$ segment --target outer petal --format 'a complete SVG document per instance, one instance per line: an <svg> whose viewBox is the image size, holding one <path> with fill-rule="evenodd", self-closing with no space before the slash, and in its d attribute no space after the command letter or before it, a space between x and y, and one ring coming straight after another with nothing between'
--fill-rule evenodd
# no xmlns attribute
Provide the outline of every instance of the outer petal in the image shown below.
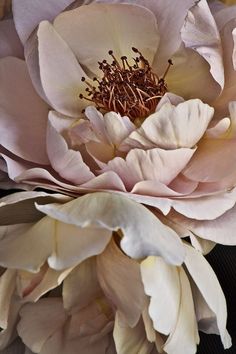
<svg viewBox="0 0 236 354"><path fill-rule="evenodd" d="M110 161L108 163L102 171L113 171L118 174L129 191L136 183L144 180L157 181L167 185L181 172L191 158L195 150L185 148L167 151L162 149L155 148L150 150L145 151L140 149L134 149L129 152L125 160L119 157L117 157Z"/></svg>
<svg viewBox="0 0 236 354"><path fill-rule="evenodd" d="M181 298L179 310L178 318L175 329L169 337L163 348L168 354L180 354L184 353L189 354L196 354L196 346L199 342L199 338L198 333L194 307L190 285L187 276L184 271L182 267L179 270L179 276L181 287Z"/></svg>
<svg viewBox="0 0 236 354"><path fill-rule="evenodd" d="M76 309L81 309L87 306L97 298L98 298L102 295L102 291L98 281L96 267L96 257L90 257L77 266L66 278L63 283L63 300L64 308L68 311L72 312Z"/></svg>
<svg viewBox="0 0 236 354"><path fill-rule="evenodd" d="M1 231L5 231L0 241L0 263L4 266L10 268L15 268L26 269L32 271L38 271L49 255L52 253L53 243L52 237L55 225L55 222L49 218L44 218L32 226L32 224L25 224L14 226L5 227L1 226Z"/></svg>
<svg viewBox="0 0 236 354"><path fill-rule="evenodd" d="M17 193L11 194L0 199L0 213L1 225L8 225L33 222L37 221L45 215L41 213L35 208L34 202L40 202L40 204L47 203L52 201L57 202L66 202L71 200L71 198L67 196L59 194L48 194L44 192L24 192L22 191Z"/></svg>
<svg viewBox="0 0 236 354"><path fill-rule="evenodd" d="M61 177L75 184L81 184L86 182L93 178L94 174L90 171L89 167L85 164L79 151L76 151L68 148L68 146L63 136L56 129L58 121L60 125L60 120L64 120L59 115L54 112L49 112L49 120L47 136L47 148L48 154L51 164L55 171L59 173Z"/></svg>
<svg viewBox="0 0 236 354"><path fill-rule="evenodd" d="M116 349L117 354L137 354L135 353L144 354L151 354L154 345L147 340L145 330L141 319L138 324L134 328L126 327L120 325L118 316L116 316L114 330L113 335L115 343Z"/></svg>
<svg viewBox="0 0 236 354"><path fill-rule="evenodd" d="M229 348L232 344L231 339L226 329L226 324L227 314L226 303L224 295L216 276L211 267L201 253L195 250L191 247L186 245L186 254L185 263L190 274L208 304L210 308L215 314L217 319L217 323L223 344L225 349Z"/></svg>
<svg viewBox="0 0 236 354"><path fill-rule="evenodd" d="M218 82L222 89L224 85L224 70L223 63L221 42L220 35L218 30L214 19L211 13L206 0L202 0L194 5L188 13L185 23L181 31L181 36L186 46L195 50L210 64L210 71L215 80Z"/></svg>
<svg viewBox="0 0 236 354"><path fill-rule="evenodd" d="M21 319L17 327L18 332L20 336L23 340L25 344L33 350L33 352L40 353L42 347L49 337L53 335L56 330L61 327L66 319L66 314L64 311L62 301L58 298L45 298L40 300L35 304L26 304L22 309L20 313ZM47 320L44 319L46 315Z"/></svg>
<svg viewBox="0 0 236 354"><path fill-rule="evenodd" d="M23 58L23 47L16 32L13 20L8 19L10 20L5 20L0 22L0 58L2 58L8 56L12 56L16 57Z"/></svg>
<svg viewBox="0 0 236 354"><path fill-rule="evenodd" d="M27 72L26 66L24 62L16 58L12 58L8 57L0 60L0 126L1 144L7 149L16 155L26 160L44 164L48 164L48 159L46 153L46 146L45 142L46 136L46 127L48 108L46 104L38 97L33 87Z"/></svg>
<svg viewBox="0 0 236 354"><path fill-rule="evenodd" d="M38 209L56 219L82 227L86 227L90 225L94 225L111 230L116 230L121 229L124 235L121 241L121 247L130 257L139 258L149 255L159 255L165 258L168 262L180 265L184 258L183 247L176 233L172 230L164 225L149 211L145 207L126 198L114 194L104 193L94 193L86 195L68 203L61 207L55 204L44 206L37 205Z"/></svg>
<svg viewBox="0 0 236 354"><path fill-rule="evenodd" d="M132 58L133 54L131 49L133 46L138 48L151 63L158 46L159 36L155 17L152 12L144 8L134 5L122 4L92 4L87 6L83 6L71 11L65 12L58 16L54 22L54 27L71 48L76 55L80 63L91 70L94 73L100 74L97 62L107 58L110 62L109 50L113 50L116 57L119 58L124 55Z"/></svg>
<svg viewBox="0 0 236 354"><path fill-rule="evenodd" d="M141 263L141 272L144 285L145 293L150 296L149 314L153 322L155 330L166 335L169 335L175 327L178 315L181 297L181 290L178 269L165 263L160 257L149 257Z"/></svg>
<svg viewBox="0 0 236 354"><path fill-rule="evenodd" d="M119 250L114 241L112 241L107 247L102 254L97 257L97 272L99 281L106 297L110 300L117 310L117 314L120 324L124 326L128 325L133 328L138 322L144 307L144 291L140 274L139 263L127 257Z"/></svg>
<svg viewBox="0 0 236 354"><path fill-rule="evenodd" d="M51 1L43 0L34 0L33 2L30 0L24 0L19 2L18 0L13 0L13 11L14 19L17 30L23 44L28 38L38 24L43 20L52 20L55 16L66 8L73 0L49 0Z"/></svg>
<svg viewBox="0 0 236 354"><path fill-rule="evenodd" d="M214 112L213 108L197 99L193 99L179 104L175 106L168 102L163 105L158 111L147 118L139 129L132 133L129 136L124 143L133 146L136 142L144 148L146 148L145 139L148 141L147 148L154 147L160 147L166 149L175 149L181 147L191 148L198 142L205 132L209 123L213 116Z"/></svg>
<svg viewBox="0 0 236 354"><path fill-rule="evenodd" d="M74 55L68 46L58 34L50 23L44 20L40 25L38 30L39 52L39 57L40 73L43 89L49 101L56 110L62 113L70 116L77 117L81 112L85 105L85 100L79 99L79 94L85 92L85 86L81 81L81 77L87 77L86 75L78 63Z"/></svg>

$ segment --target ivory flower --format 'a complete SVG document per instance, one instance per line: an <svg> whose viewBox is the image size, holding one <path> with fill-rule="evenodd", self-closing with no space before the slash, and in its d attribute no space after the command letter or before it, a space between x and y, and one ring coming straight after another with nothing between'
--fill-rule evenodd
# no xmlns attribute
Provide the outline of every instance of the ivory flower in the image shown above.
<svg viewBox="0 0 236 354"><path fill-rule="evenodd" d="M196 353L196 346L199 342L198 328L208 333L219 333L226 349L232 344L226 328L226 306L224 296L213 270L201 254L191 246L180 242L177 235L169 227L162 225L148 209L126 198L106 193L91 194L67 201L65 196L34 192L22 192L2 199L0 215L6 226L1 226L0 255L0 264L7 269L0 279L1 294L9 294L1 305L1 325L4 329L0 337L0 348L4 347L12 337L12 328L16 325L18 334L26 345L34 353L76 353L80 350L93 353L107 353L108 347L111 353L136 353L141 350L156 353L181 354L184 349L187 354ZM27 206L29 212L23 219L22 212L23 205ZM14 208L13 220L8 217L10 208ZM175 267L184 260L184 266ZM22 225L16 224L20 218ZM21 318L17 322L18 311Z"/></svg>

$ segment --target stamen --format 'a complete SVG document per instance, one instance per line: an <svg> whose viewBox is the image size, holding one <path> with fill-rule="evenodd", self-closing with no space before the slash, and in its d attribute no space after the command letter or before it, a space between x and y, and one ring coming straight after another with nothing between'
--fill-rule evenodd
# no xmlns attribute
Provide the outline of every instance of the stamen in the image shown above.
<svg viewBox="0 0 236 354"><path fill-rule="evenodd" d="M168 65L162 77L160 79L152 70L148 61L137 48L132 47L133 52L139 55L132 59L135 64L130 64L126 56L122 56L120 59L120 63L111 50L107 53L114 59L110 65L105 59L101 62L98 62L99 68L103 73L103 76L101 80L95 77L91 80L96 83L96 87L83 77L81 80L87 85L86 91L87 96L80 94L79 97L95 103L96 107L100 110L109 111L114 111L122 115L126 115L135 122L141 122L149 115L155 111L156 106L162 97L167 91L167 86L165 80L165 78L170 68L173 63L169 58Z"/></svg>

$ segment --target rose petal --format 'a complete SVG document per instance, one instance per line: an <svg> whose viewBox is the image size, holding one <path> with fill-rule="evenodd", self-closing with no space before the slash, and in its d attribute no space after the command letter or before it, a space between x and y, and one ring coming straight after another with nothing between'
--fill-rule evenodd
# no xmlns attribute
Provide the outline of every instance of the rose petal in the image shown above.
<svg viewBox="0 0 236 354"><path fill-rule="evenodd" d="M195 316L194 304L192 299L192 295L190 285L187 277L182 267L179 270L179 277L181 289L181 298L180 302L179 313L175 329L169 337L164 346L163 350L170 354L182 354L183 352L190 353L196 353L196 346L199 342L199 337L197 328L197 324Z"/></svg>
<svg viewBox="0 0 236 354"><path fill-rule="evenodd" d="M27 304L21 309L20 313L21 319L17 327L18 332L24 343L34 352L39 353L47 340L56 330L61 327L66 319L66 314L64 311L62 301L58 298L43 298L45 299L40 299L37 303ZM44 319L46 314L47 320Z"/></svg>
<svg viewBox="0 0 236 354"><path fill-rule="evenodd" d="M227 312L226 305L226 301L222 290L215 274L211 267L204 257L201 254L201 253L195 250L191 247L186 245L186 254L185 263L189 272L210 308L215 314L217 319L217 323L221 337L221 339L225 349L229 348L232 344L231 339L226 329Z"/></svg>
<svg viewBox="0 0 236 354"><path fill-rule="evenodd" d="M208 6L207 1L203 0L195 4L188 13L186 18L185 23L181 30L181 36L184 42L187 47L197 51L210 65L210 71L214 79L218 82L222 90L224 86L224 70L222 54L222 49L220 35L218 30L214 19Z"/></svg>
<svg viewBox="0 0 236 354"><path fill-rule="evenodd" d="M146 354L151 354L154 346L152 342L151 344L146 338L144 327L141 320L134 328L126 327L120 325L118 316L116 316L113 335L115 343L116 349L117 354L129 354L133 353Z"/></svg>
<svg viewBox="0 0 236 354"><path fill-rule="evenodd" d="M149 141L147 148L154 147L160 147L166 149L175 149L180 147L191 148L198 142L205 132L209 123L213 116L214 111L213 108L197 99L182 102L175 106L168 102L166 102L158 111L147 118L139 129L132 133L124 143L129 144L129 142L136 141L142 145L143 145L143 138ZM145 141L143 147L145 150Z"/></svg>
<svg viewBox="0 0 236 354"><path fill-rule="evenodd" d="M117 315L120 323L133 327L137 325L144 307L144 291L141 278L139 264L126 256L119 250L114 241L111 241L102 254L97 257L97 273L99 281L105 295L110 300L117 310Z"/></svg>
<svg viewBox="0 0 236 354"><path fill-rule="evenodd" d="M121 241L121 247L126 254L134 258L141 258L150 255L159 255L165 258L169 262L175 264L181 264L183 260L184 256L182 243L175 232L161 223L152 213L143 206L125 197L108 193L95 193L89 194L76 199L62 206L55 204L50 204L42 206L37 204L37 208L41 211L60 221L78 226L83 228L90 225L99 227L103 227L107 229L116 231L120 228L124 235Z"/></svg>
<svg viewBox="0 0 236 354"><path fill-rule="evenodd" d="M49 119L47 137L47 146L48 156L52 166L60 175L60 176L69 181L75 184L81 184L86 182L93 178L94 174L90 170L88 166L84 163L80 152L68 148L68 146L65 140L61 134L57 132L56 128L58 121L63 120L56 112L49 112Z"/></svg>
<svg viewBox="0 0 236 354"><path fill-rule="evenodd" d="M23 47L16 32L13 20L9 19L8 20L4 20L0 22L0 58L2 58L8 56L12 56L20 58L23 58L24 54L23 53Z"/></svg>
<svg viewBox="0 0 236 354"><path fill-rule="evenodd" d="M57 17L54 22L54 26L56 30L69 45L77 57L80 63L96 74L100 75L100 71L97 62L107 58L109 62L111 58L108 54L108 50L113 50L116 57L119 58L124 55L130 58L134 55L131 49L133 46L138 48L146 59L152 62L154 56L158 46L159 38L157 27L156 19L152 12L142 7L134 5L110 4L92 4L70 11L64 12ZM88 43L94 44L88 46Z"/></svg>
<svg viewBox="0 0 236 354"><path fill-rule="evenodd" d="M87 306L95 299L101 296L102 292L101 288L98 282L96 268L96 260L94 256L90 258L85 260L78 266L68 275L64 281L63 286L63 300L64 308L69 311L76 309L81 309Z"/></svg>
<svg viewBox="0 0 236 354"><path fill-rule="evenodd" d="M141 263L141 270L142 280L144 285L145 293L150 296L149 314L153 322L153 325L156 331L168 335L174 330L178 315L179 309L179 305L181 297L179 277L178 271L176 267L168 265L160 257L149 257Z"/></svg>
<svg viewBox="0 0 236 354"><path fill-rule="evenodd" d="M46 127L48 107L37 95L33 87L28 74L25 63L19 59L9 57L0 60L0 124L1 144L7 149L16 155L26 160L44 164L48 164L48 159L46 153L46 146L45 142L46 136Z"/></svg>
<svg viewBox="0 0 236 354"><path fill-rule="evenodd" d="M81 77L87 77L80 65L78 63L74 55L66 43L55 30L53 26L48 21L44 21L40 23L38 31L39 51L39 55L40 75L43 88L48 99L53 107L58 111L62 113L73 117L77 117L85 106L85 101L79 98L80 93L85 93L85 86L81 81Z"/></svg>
<svg viewBox="0 0 236 354"><path fill-rule="evenodd" d="M181 171L186 165L191 158L195 150L184 148L166 151L166 150L156 148L146 151L139 149L134 149L129 152L125 160L119 157L116 157L112 160L103 168L102 172L109 171L113 171L119 175L128 190L132 189L136 183L145 180L156 181L168 185Z"/></svg>
<svg viewBox="0 0 236 354"><path fill-rule="evenodd" d="M17 0L13 0L13 11L14 19L17 30L22 42L24 43L35 28L42 20L52 20L55 16L66 8L73 0L50 0L50 3L46 0L34 0L34 3L30 0L24 0L19 3ZM27 14L27 16L24 15Z"/></svg>

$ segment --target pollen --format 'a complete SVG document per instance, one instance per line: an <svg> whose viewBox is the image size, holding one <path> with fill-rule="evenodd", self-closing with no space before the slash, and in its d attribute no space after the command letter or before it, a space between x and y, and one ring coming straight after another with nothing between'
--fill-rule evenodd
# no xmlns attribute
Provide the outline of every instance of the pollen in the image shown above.
<svg viewBox="0 0 236 354"><path fill-rule="evenodd" d="M81 79L86 85L86 96L81 94L80 98L93 102L98 109L105 112L113 111L119 113L123 116L127 116L133 121L142 120L155 111L157 105L161 98L167 91L167 86L165 78L173 61L168 60L168 65L161 79L153 71L148 61L139 50L133 47L132 50L135 54L131 64L125 55L118 60L111 49L108 53L111 58L111 64L105 60L98 62L99 68L103 73L101 80L94 78L92 83L84 78Z"/></svg>

